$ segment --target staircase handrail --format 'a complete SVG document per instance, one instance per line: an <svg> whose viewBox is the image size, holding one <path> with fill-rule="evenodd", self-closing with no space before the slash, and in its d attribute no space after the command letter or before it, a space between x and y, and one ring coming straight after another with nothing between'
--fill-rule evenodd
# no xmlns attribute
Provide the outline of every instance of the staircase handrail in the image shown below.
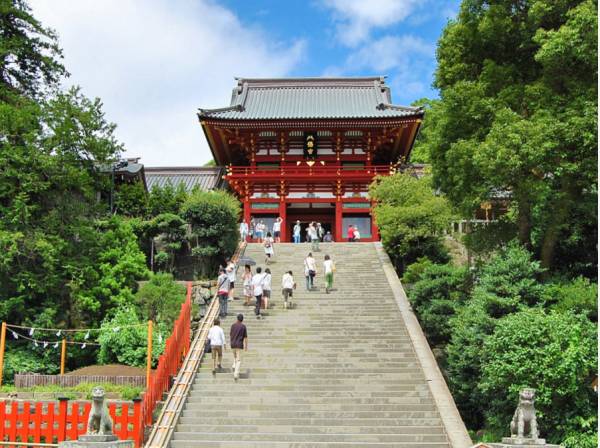
<svg viewBox="0 0 600 448"><path fill-rule="evenodd" d="M209 330L219 311L219 302L217 298L218 291L216 291L187 354L171 388L155 424L153 425L151 433L144 448L165 448L168 444L183 408L187 396L190 390L204 352L205 345ZM240 242L232 258L235 264L245 249L246 243Z"/></svg>

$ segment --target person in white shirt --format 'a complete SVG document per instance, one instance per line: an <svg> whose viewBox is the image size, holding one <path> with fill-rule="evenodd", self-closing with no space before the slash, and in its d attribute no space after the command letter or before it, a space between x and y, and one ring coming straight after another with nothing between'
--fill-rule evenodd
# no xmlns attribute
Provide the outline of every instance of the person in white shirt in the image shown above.
<svg viewBox="0 0 600 448"><path fill-rule="evenodd" d="M272 277L271 272L269 268L266 268L265 271L263 283L263 308L268 310L269 306L269 300L271 296L271 291Z"/></svg>
<svg viewBox="0 0 600 448"><path fill-rule="evenodd" d="M360 234L358 227L355 227L354 232L354 240L355 242L360 240L361 235Z"/></svg>
<svg viewBox="0 0 600 448"><path fill-rule="evenodd" d="M278 217L274 223L273 226L273 236L274 238L276 243L280 243L281 241L281 228L283 221L282 217Z"/></svg>
<svg viewBox="0 0 600 448"><path fill-rule="evenodd" d="M240 231L240 237L242 242L246 242L249 231L248 223L244 220L240 223L239 233Z"/></svg>
<svg viewBox="0 0 600 448"><path fill-rule="evenodd" d="M265 264L269 264L269 262L272 256L274 256L274 241L272 237L270 232L268 232L266 237L264 239L263 245L265 253Z"/></svg>
<svg viewBox="0 0 600 448"><path fill-rule="evenodd" d="M224 333L220 325L220 320L218 317L214 320L214 324L209 331L208 336L208 340L210 341L211 351L213 362L213 367L212 374L216 374L217 367L220 371L222 368L221 364L222 360L223 352L225 345L225 338Z"/></svg>
<svg viewBox="0 0 600 448"><path fill-rule="evenodd" d="M293 235L294 243L300 243L301 233L301 225L299 219L294 226L293 229Z"/></svg>
<svg viewBox="0 0 600 448"><path fill-rule="evenodd" d="M237 266L231 259L227 259L226 272L229 282L229 286L228 299L229 301L233 300L234 296L234 290L235 286L234 282L235 282Z"/></svg>
<svg viewBox="0 0 600 448"><path fill-rule="evenodd" d="M317 228L315 222L311 222L308 228L308 237L312 244L311 249L312 250L316 252L319 251L319 240Z"/></svg>
<svg viewBox="0 0 600 448"><path fill-rule="evenodd" d="M282 293L284 301L283 308L286 309L292 304L291 300L290 300L288 304L288 299L290 299L293 297L293 291L296 287L296 284L294 280L292 271L288 271L283 275L282 280Z"/></svg>
<svg viewBox="0 0 600 448"><path fill-rule="evenodd" d="M252 278L252 282L253 293L256 299L255 312L256 318L259 319L261 318L261 310L263 291L263 284L265 276L262 272L261 267L256 267L256 274Z"/></svg>
<svg viewBox="0 0 600 448"><path fill-rule="evenodd" d="M324 273L326 284L326 293L328 294L332 288L333 284L333 275L335 271L335 266L329 255L325 255L323 265L324 269Z"/></svg>
<svg viewBox="0 0 600 448"><path fill-rule="evenodd" d="M316 264L316 260L312 257L312 253L309 253L304 261L304 267L306 282L306 288L309 292L314 286L314 279L316 275L317 271Z"/></svg>

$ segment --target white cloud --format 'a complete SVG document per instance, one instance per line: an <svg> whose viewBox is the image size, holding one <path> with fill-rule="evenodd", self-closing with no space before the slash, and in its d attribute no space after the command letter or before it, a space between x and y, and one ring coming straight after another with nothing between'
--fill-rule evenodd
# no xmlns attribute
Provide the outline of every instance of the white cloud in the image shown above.
<svg viewBox="0 0 600 448"><path fill-rule="evenodd" d="M245 27L232 12L207 0L126 0L77 0L32 0L33 14L45 25L57 29L65 56L65 65L72 75L65 84L80 84L86 96L102 98L108 119L118 124L117 137L125 143L128 156L140 156L147 166L170 165L200 165L211 158L206 140L195 115L198 107L220 107L228 105L235 76L254 77L274 77L287 75L299 62L305 53L305 42L274 43L261 29Z"/></svg>
<svg viewBox="0 0 600 448"><path fill-rule="evenodd" d="M368 39L371 31L374 28L387 27L403 21L422 3L416 0L323 0L326 7L334 10L334 17L337 22L337 36L340 41L346 45L353 47Z"/></svg>
<svg viewBox="0 0 600 448"><path fill-rule="evenodd" d="M349 55L342 66L332 66L327 68L327 73L334 73L340 75L349 75L366 70L372 71L374 75L389 75L387 82L391 87L395 103L406 105L430 92L427 86L431 84L433 71L435 66L435 44L426 41L419 37L408 35L400 36L386 36L366 43Z"/></svg>

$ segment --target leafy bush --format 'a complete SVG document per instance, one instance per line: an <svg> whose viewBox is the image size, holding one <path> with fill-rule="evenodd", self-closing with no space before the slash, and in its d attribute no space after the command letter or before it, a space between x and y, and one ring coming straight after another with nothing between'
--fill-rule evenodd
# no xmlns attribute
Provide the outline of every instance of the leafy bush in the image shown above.
<svg viewBox="0 0 600 448"><path fill-rule="evenodd" d="M430 344L435 346L444 345L449 341L451 333L450 318L455 315L458 309L463 306L468 297L470 288L470 277L466 268L460 268L449 265L437 265L431 264L425 268L410 290L409 299L424 331Z"/></svg>
<svg viewBox="0 0 600 448"><path fill-rule="evenodd" d="M449 261L447 252L442 243L441 237L442 233L449 225L452 219L452 212L449 204L442 196L436 196L431 184L430 175L419 179L410 173L401 173L395 175L376 179L370 188L370 195L377 203L374 209L375 218L379 229L384 247L401 273L406 266L421 257L426 256L436 262L445 262Z"/></svg>
<svg viewBox="0 0 600 448"><path fill-rule="evenodd" d="M126 216L135 217L143 217L147 215L148 211L148 197L143 183L137 180L136 182L126 183L119 185L115 194L115 213Z"/></svg>
<svg viewBox="0 0 600 448"><path fill-rule="evenodd" d="M13 345L17 343L9 343L6 348L3 372L3 382L6 384L14 384L14 374L19 373L59 374L60 369L59 365L60 359L60 351L56 349L34 349L29 344L23 345Z"/></svg>
<svg viewBox="0 0 600 448"><path fill-rule="evenodd" d="M448 382L461 413L469 427L482 428L483 420L481 400L473 393L481 377L481 353L485 339L493 333L497 320L509 314L526 309L530 306L543 304L545 289L538 279L542 272L538 262L532 260L531 254L519 245L513 244L500 251L476 272L475 285L469 300L450 321L451 338L446 348Z"/></svg>
<svg viewBox="0 0 600 448"><path fill-rule="evenodd" d="M518 391L524 387L536 388L536 407L540 432L554 443L558 443L571 431L581 429L575 415L593 419L597 414L595 394L591 387L591 381L597 370L597 332L595 326L584 317L567 312L546 314L544 310L531 308L499 319L493 334L486 338L480 354L481 358L482 374L477 388L481 391L480 401L486 404L484 408L487 426L498 430L507 429L518 399Z"/></svg>
<svg viewBox="0 0 600 448"><path fill-rule="evenodd" d="M239 235L237 224L240 213L240 205L238 200L229 193L222 191L195 191L187 198L182 207L182 216L191 224L192 232L192 253L200 262L196 269L200 277L213 276L219 264L223 259L233 253L239 240Z"/></svg>
<svg viewBox="0 0 600 448"><path fill-rule="evenodd" d="M579 277L575 279L567 282L558 282L549 284L546 290L547 300L551 308L563 312L571 311L575 313L580 313L588 317L592 322L598 322L597 310L598 288L597 283L591 283L587 278Z"/></svg>
<svg viewBox="0 0 600 448"><path fill-rule="evenodd" d="M419 257L417 261L409 265L406 269L402 278L402 282L406 289L408 284L409 287L420 279L425 269L433 265L434 264L429 258L425 257Z"/></svg>
<svg viewBox="0 0 600 448"><path fill-rule="evenodd" d="M169 180L163 188L156 185L152 187L148 199L148 211L150 216L153 217L163 214L172 214L176 215L180 214L182 206L188 196L188 194L183 183L179 183L175 188Z"/></svg>
<svg viewBox="0 0 600 448"><path fill-rule="evenodd" d="M132 327L127 326L145 323L140 320L134 307L129 305L118 309L113 318L105 321L102 325L98 340L100 344L100 348L97 361L101 364L118 363L133 366L142 367L146 365L147 347L147 327L143 325ZM153 335L152 353L154 366L158 358L163 353L167 332L165 326L157 325ZM162 334L162 341L159 343L159 334Z"/></svg>
<svg viewBox="0 0 600 448"><path fill-rule="evenodd" d="M162 273L157 273L150 276L150 280L141 286L135 297L135 302L141 315L143 320L152 320L156 322L164 324L169 329L180 314L181 304L185 301L186 287L174 281L172 274Z"/></svg>
<svg viewBox="0 0 600 448"><path fill-rule="evenodd" d="M82 267L79 275L69 285L75 295L77 305L76 310L82 315L91 315L99 320L115 308L133 301L134 293L137 289L137 281L148 277L145 257L138 246L131 224L124 218L114 216L109 220L99 224L96 236L99 252L94 264Z"/></svg>

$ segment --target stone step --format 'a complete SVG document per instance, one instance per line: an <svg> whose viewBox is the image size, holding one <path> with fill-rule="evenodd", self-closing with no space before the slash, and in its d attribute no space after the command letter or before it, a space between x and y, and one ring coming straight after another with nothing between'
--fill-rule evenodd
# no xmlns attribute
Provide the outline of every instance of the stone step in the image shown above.
<svg viewBox="0 0 600 448"><path fill-rule="evenodd" d="M379 428L379 430L384 431L388 428L404 427L415 428L433 428L441 426L441 420L438 418L390 418L376 417L374 418L348 418L344 419L340 418L324 418L320 419L308 418L278 418L276 427L293 426L325 427L340 426L360 426L370 428ZM182 416L179 423L182 425L199 425L203 426L208 425L234 425L242 422L232 422L232 419L220 417L196 417ZM244 419L243 424L250 425L260 426L273 424L273 418L257 417L249 417Z"/></svg>
<svg viewBox="0 0 600 448"><path fill-rule="evenodd" d="M396 442L387 443L383 442L372 443L358 442L294 442L293 447L296 448L355 448L359 447L394 448L399 448L399 446L406 448L450 448L447 442L434 443L428 442L403 442L401 446ZM204 441L172 440L169 447L176 448L290 448L290 443L286 441L282 442L278 441L223 441L206 440Z"/></svg>
<svg viewBox="0 0 600 448"><path fill-rule="evenodd" d="M414 434L444 434L444 430L442 426L435 426L431 425L423 426L418 426L413 424L401 426L389 426L383 427L379 426L343 425L318 425L314 424L302 426L298 425L288 425L284 424L270 425L266 423L257 425L244 423L246 424L223 424L219 425L209 424L180 424L176 427L178 432L188 433L192 432L197 433L216 433L220 432L235 433L278 433L301 434Z"/></svg>
<svg viewBox="0 0 600 448"><path fill-rule="evenodd" d="M316 410L311 411L301 410L283 410L275 411L266 409L259 411L253 410L221 409L213 409L193 410L183 409L183 415L187 417L198 417L202 418L207 417L236 418L243 419L257 417L266 417L274 419L289 418L332 418L349 419L356 418L360 419L365 418L414 418L418 419L429 418L438 418L437 412L426 410L407 410L402 406L395 409L397 410L366 410L358 411L348 410L344 411Z"/></svg>
<svg viewBox="0 0 600 448"><path fill-rule="evenodd" d="M440 443L446 440L445 434L349 434L338 433L326 434L319 433L315 434L307 433L242 433L238 432L232 433L223 432L219 433L193 432L185 432L175 431L172 441L183 440L189 441L198 440L217 440L222 441L226 440L239 441L286 441L291 443L302 442L351 442L355 443L360 442L366 443L393 442L397 443L414 442L429 442Z"/></svg>

